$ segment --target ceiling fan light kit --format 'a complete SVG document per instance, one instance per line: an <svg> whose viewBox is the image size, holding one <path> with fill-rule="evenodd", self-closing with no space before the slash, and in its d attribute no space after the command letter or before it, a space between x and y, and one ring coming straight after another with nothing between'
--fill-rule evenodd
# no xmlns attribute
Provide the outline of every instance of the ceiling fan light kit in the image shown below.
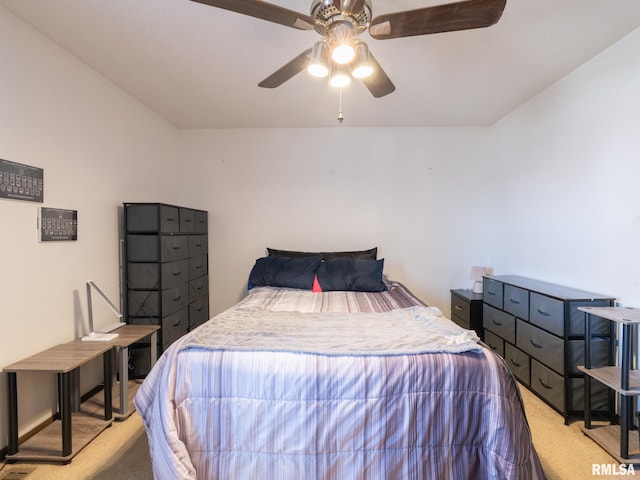
<svg viewBox="0 0 640 480"><path fill-rule="evenodd" d="M355 46L355 60L352 67L352 76L355 78L361 79L365 78L369 76L373 73L373 66L370 60L369 55L369 50L367 44L363 42L357 42Z"/></svg>
<svg viewBox="0 0 640 480"><path fill-rule="evenodd" d="M488 27L498 22L508 0L468 0L372 17L371 0L312 0L310 16L261 0L190 0L195 2L223 9L301 30L315 30L322 38L313 47L303 52L258 84L265 88L276 88L305 69L312 75L319 77L330 76L330 84L341 88L350 83L352 77L360 80L375 98L380 98L395 91L395 86L370 51L366 43L357 37L367 31L372 38L380 40Z"/></svg>
<svg viewBox="0 0 640 480"><path fill-rule="evenodd" d="M312 75L316 77L323 78L329 74L329 52L328 47L324 41L317 41L314 45L311 52L307 71Z"/></svg>
<svg viewBox="0 0 640 480"><path fill-rule="evenodd" d="M350 77L348 66L341 64L333 64L331 74L330 81L330 85L337 88L343 88L347 86L351 83L351 75Z"/></svg>

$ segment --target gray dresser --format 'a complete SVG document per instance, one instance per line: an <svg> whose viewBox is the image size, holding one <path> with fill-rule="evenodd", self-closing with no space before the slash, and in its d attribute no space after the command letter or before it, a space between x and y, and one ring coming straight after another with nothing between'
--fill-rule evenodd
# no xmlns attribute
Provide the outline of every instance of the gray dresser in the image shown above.
<svg viewBox="0 0 640 480"><path fill-rule="evenodd" d="M159 203L124 203L125 243L124 253L125 303L126 322L132 324L152 324L161 326L158 338L159 353L184 334L209 319L208 284L208 228L206 211ZM149 356L132 349L134 376L144 375L149 368L141 362Z"/></svg>
<svg viewBox="0 0 640 480"><path fill-rule="evenodd" d="M483 298L483 320L485 343L505 359L506 363L520 382L564 416L566 424L572 413L584 414L584 376L576 367L584 364L584 336L585 314L577 309L586 306L613 306L614 298L519 276L485 276ZM603 366L609 364L614 354L614 333L608 321L592 322L591 358L594 365ZM603 385L592 388L592 411L602 411L610 415L613 408L613 397Z"/></svg>

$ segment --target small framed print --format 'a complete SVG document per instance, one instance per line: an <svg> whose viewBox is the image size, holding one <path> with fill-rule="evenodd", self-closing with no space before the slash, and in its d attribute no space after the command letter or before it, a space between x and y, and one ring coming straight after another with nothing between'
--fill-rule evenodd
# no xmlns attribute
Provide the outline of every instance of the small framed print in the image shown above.
<svg viewBox="0 0 640 480"><path fill-rule="evenodd" d="M44 176L43 169L6 160L0 159L0 198L37 202L42 203L44 196Z"/></svg>
<svg viewBox="0 0 640 480"><path fill-rule="evenodd" d="M77 210L70 210L55 208L40 207L39 212L38 226L39 234L39 242L64 241L76 241L78 232Z"/></svg>

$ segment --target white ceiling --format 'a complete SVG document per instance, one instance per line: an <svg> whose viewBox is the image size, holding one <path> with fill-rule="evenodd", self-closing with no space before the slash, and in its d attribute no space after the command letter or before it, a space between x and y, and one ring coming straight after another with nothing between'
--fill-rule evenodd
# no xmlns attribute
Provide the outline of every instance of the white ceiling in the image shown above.
<svg viewBox="0 0 640 480"><path fill-rule="evenodd" d="M313 31L302 31L185 0L0 0L0 4L178 128L307 127L338 126L339 94L323 80L315 79L302 72L275 90L259 88L256 84L313 44L319 35ZM396 92L376 100L360 82L343 91L344 126L488 126L640 25L640 0L509 0L499 24L484 29L378 41L363 33L362 37L396 86ZM372 0L373 16L450 2L453 0ZM312 0L280 0L271 2L308 15Z"/></svg>

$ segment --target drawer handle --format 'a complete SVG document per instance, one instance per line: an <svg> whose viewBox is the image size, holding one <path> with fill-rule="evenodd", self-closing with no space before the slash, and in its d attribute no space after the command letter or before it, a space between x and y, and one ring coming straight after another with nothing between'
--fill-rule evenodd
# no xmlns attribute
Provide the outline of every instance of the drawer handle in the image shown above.
<svg viewBox="0 0 640 480"><path fill-rule="evenodd" d="M554 388L552 386L547 384L540 378L539 379L539 383L546 389L552 390L550 389Z"/></svg>
<svg viewBox="0 0 640 480"><path fill-rule="evenodd" d="M542 315L543 316L549 317L552 315L548 313L539 309L537 309L538 313Z"/></svg>
<svg viewBox="0 0 640 480"><path fill-rule="evenodd" d="M181 320L177 321L179 322L173 324L172 326L175 327L179 326L181 324Z"/></svg>
<svg viewBox="0 0 640 480"><path fill-rule="evenodd" d="M179 301L181 299L181 295L179 295L172 300L174 301Z"/></svg>
<svg viewBox="0 0 640 480"><path fill-rule="evenodd" d="M498 347L491 344L489 344L489 346L493 351L497 351L497 349Z"/></svg>
<svg viewBox="0 0 640 480"><path fill-rule="evenodd" d="M509 299L511 303L516 304L518 304L518 306L521 302L515 299L511 299L511 298Z"/></svg>
<svg viewBox="0 0 640 480"><path fill-rule="evenodd" d="M494 319L492 319L492 323L498 326L504 325L502 323L498 322Z"/></svg>
<svg viewBox="0 0 640 480"><path fill-rule="evenodd" d="M172 222L176 221L176 219L169 217L166 219L168 222Z"/></svg>
<svg viewBox="0 0 640 480"><path fill-rule="evenodd" d="M487 292L488 295L496 295L497 293L498 292L494 292L489 290Z"/></svg>
<svg viewBox="0 0 640 480"><path fill-rule="evenodd" d="M181 271L176 271L178 272L173 272L172 275L175 276L179 276L181 275Z"/></svg>
<svg viewBox="0 0 640 480"><path fill-rule="evenodd" d="M185 223L191 223L192 221L192 220L187 218L186 220L185 218Z"/></svg>
<svg viewBox="0 0 640 480"><path fill-rule="evenodd" d="M464 310L461 306L457 305L454 306L455 310L461 311Z"/></svg>
<svg viewBox="0 0 640 480"><path fill-rule="evenodd" d="M181 248L181 246L173 246L172 249L175 250L180 250Z"/></svg>
<svg viewBox="0 0 640 480"><path fill-rule="evenodd" d="M513 358L510 358L510 362L516 367L521 367L522 365L522 364L515 362Z"/></svg>
<svg viewBox="0 0 640 480"><path fill-rule="evenodd" d="M199 269L203 268L202 267L202 265L198 265L194 268Z"/></svg>
<svg viewBox="0 0 640 480"><path fill-rule="evenodd" d="M531 345L535 347L535 348L542 349L543 347L543 346L536 343L531 339L530 340Z"/></svg>

